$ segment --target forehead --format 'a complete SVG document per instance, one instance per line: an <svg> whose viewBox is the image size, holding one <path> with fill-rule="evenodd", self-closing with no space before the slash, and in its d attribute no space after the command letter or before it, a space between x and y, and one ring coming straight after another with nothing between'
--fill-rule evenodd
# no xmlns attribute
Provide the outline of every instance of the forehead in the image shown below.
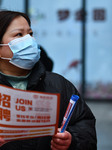
<svg viewBox="0 0 112 150"><path fill-rule="evenodd" d="M20 16L18 17L17 17L14 19L12 21L8 27L6 32L11 31L17 29L29 29L30 27L27 21L24 17Z"/></svg>

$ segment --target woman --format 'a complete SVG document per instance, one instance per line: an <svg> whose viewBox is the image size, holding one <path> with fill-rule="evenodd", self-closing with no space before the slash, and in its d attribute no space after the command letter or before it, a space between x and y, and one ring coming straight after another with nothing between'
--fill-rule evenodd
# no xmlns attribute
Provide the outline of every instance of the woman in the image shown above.
<svg viewBox="0 0 112 150"><path fill-rule="evenodd" d="M23 13L11 11L1 11L0 14L0 84L19 89L26 90L39 91L53 93L60 93L60 105L59 128L60 126L70 98L72 94L76 94L80 97L77 104L76 108L66 130L64 133L58 133L52 137L51 136L36 138L25 140L19 140L14 141L4 144L5 143L4 139L0 138L1 150L41 150L68 150L66 149L73 150L97 150L96 141L95 122L95 118L91 111L88 107L84 101L80 96L76 88L67 80L61 76L57 74L50 72L45 71L43 64L39 60L40 56L40 52L34 39L32 30L30 26L30 21L28 17ZM28 48L31 47L31 49Z"/></svg>

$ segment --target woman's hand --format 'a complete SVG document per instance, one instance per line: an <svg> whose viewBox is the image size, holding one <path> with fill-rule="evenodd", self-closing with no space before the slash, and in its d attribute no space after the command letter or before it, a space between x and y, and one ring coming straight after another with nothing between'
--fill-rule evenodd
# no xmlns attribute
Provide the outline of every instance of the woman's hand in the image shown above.
<svg viewBox="0 0 112 150"><path fill-rule="evenodd" d="M0 138L0 147L4 144L6 143L4 139L2 138Z"/></svg>
<svg viewBox="0 0 112 150"><path fill-rule="evenodd" d="M63 132L65 133L59 133L59 132L55 135L52 137L51 144L51 149L54 150L67 150L69 147L71 143L72 138L71 134L67 131Z"/></svg>

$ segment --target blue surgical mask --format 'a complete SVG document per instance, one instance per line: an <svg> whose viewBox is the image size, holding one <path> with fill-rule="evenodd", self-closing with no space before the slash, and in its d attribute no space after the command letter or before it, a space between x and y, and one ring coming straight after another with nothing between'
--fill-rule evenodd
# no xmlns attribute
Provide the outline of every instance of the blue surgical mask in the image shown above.
<svg viewBox="0 0 112 150"><path fill-rule="evenodd" d="M8 45L13 53L13 57L12 58L8 58L0 57L3 59L9 60L10 63L20 68L29 70L33 68L33 67L36 63L37 62L39 61L40 57L40 50L36 41L33 36L32 38L28 33L26 36L19 38L15 39L11 41L7 44L0 44L0 46L3 46Z"/></svg>

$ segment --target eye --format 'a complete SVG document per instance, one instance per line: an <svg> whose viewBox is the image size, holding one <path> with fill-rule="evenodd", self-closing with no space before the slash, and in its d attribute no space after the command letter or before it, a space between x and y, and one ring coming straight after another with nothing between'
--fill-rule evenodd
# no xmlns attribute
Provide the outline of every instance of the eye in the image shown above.
<svg viewBox="0 0 112 150"><path fill-rule="evenodd" d="M17 33L16 36L21 37L22 35L22 33Z"/></svg>
<svg viewBox="0 0 112 150"><path fill-rule="evenodd" d="M31 35L29 36L33 36L33 32L28 33Z"/></svg>

